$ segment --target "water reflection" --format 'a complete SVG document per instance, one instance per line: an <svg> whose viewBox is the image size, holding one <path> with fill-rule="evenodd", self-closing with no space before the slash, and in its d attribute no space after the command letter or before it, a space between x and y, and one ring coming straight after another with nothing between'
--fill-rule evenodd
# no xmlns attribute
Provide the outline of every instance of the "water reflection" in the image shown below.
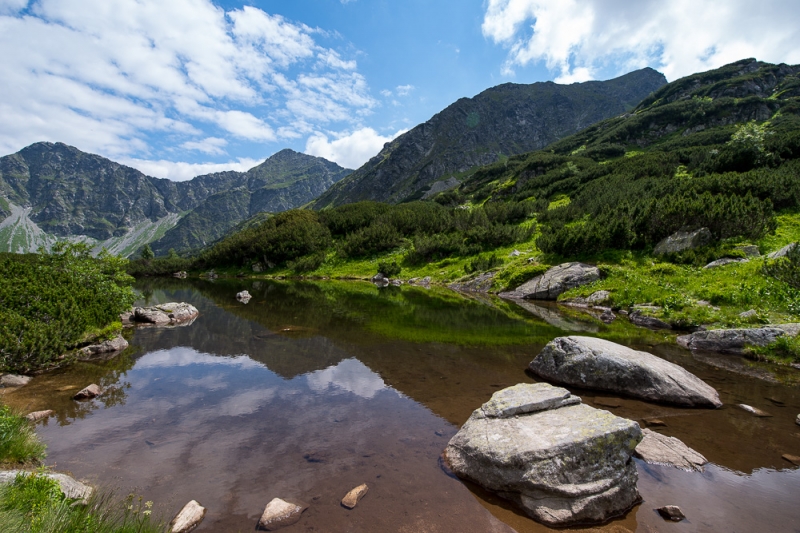
<svg viewBox="0 0 800 533"><path fill-rule="evenodd" d="M330 390L346 391L367 399L373 398L380 391L386 389L384 381L375 373L357 359L347 359L329 368L311 373L306 376L310 388L317 392L326 392Z"/></svg>

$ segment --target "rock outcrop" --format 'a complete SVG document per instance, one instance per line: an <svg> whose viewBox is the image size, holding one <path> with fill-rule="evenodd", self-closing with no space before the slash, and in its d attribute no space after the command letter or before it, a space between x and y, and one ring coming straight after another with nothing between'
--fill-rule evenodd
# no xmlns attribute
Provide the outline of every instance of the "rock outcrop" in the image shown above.
<svg viewBox="0 0 800 533"><path fill-rule="evenodd" d="M677 438L662 435L649 429L643 429L643 440L636 446L635 455L646 462L652 464L673 466L683 470L703 472L703 467L708 461L705 457L687 446Z"/></svg>
<svg viewBox="0 0 800 533"><path fill-rule="evenodd" d="M159 326L175 325L191 321L198 316L199 312L195 307L187 303L180 303L173 302L147 307L135 307L132 318L136 323L149 324Z"/></svg>
<svg viewBox="0 0 800 533"><path fill-rule="evenodd" d="M615 392L650 401L667 403L689 407L720 407L722 403L716 391L704 382L681 367L651 354L639 351L602 339L579 336L557 337L547 344L536 358L530 363L529 368L538 376L550 381L591 389Z"/></svg>
<svg viewBox="0 0 800 533"><path fill-rule="evenodd" d="M102 343L87 346L79 350L80 353L79 358L83 360L92 359L104 356L104 355L121 351L127 348L129 344L122 336L118 335L116 337L102 342Z"/></svg>
<svg viewBox="0 0 800 533"><path fill-rule="evenodd" d="M491 400L475 411L461 429L450 441L445 451L446 462L454 473L516 503L531 517L550 526L562 526L577 523L602 522L625 512L640 500L636 485L638 478L632 455L641 438L641 430L636 423L583 404L566 390L544 383L518 385L495 393Z"/></svg>
<svg viewBox="0 0 800 533"><path fill-rule="evenodd" d="M774 342L780 337L788 334L785 329L775 326L768 327L724 329L698 331L688 335L679 336L676 340L679 345L692 350L703 350L742 355L748 346L765 346Z"/></svg>
<svg viewBox="0 0 800 533"><path fill-rule="evenodd" d="M590 283L600 278L599 268L578 262L571 262L552 267L543 274L532 279L521 285L512 291L502 293L498 296L514 299L525 299L556 300L560 294L572 288Z"/></svg>
<svg viewBox="0 0 800 533"><path fill-rule="evenodd" d="M679 231L665 238L657 244L653 251L654 255L663 255L671 253L676 253L701 247L709 244L713 241L713 236L708 228L702 228L692 231Z"/></svg>

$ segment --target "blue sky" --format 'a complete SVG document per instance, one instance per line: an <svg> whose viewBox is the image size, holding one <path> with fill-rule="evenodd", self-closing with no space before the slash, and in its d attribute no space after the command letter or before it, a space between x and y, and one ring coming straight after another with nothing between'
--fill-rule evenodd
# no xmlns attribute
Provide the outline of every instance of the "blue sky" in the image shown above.
<svg viewBox="0 0 800 533"><path fill-rule="evenodd" d="M772 62L800 63L800 13L794 0L727 0L723 2L707 0L435 0L168 0L0 0L0 154L12 153L36 141L61 141L130 165L152 175L180 180L210 171L248 169L285 146L355 168L376 154L385 142L430 117L454 101L504 82L527 83L548 80L564 83L610 78L647 65L662 71L670 80L749 56Z"/></svg>

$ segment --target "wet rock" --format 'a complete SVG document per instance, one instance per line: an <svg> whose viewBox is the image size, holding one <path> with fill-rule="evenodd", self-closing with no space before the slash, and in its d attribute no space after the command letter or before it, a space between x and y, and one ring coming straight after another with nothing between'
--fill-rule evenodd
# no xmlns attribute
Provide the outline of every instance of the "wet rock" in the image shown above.
<svg viewBox="0 0 800 533"><path fill-rule="evenodd" d="M560 526L576 523L601 522L625 512L640 500L636 485L638 477L631 456L642 435L637 423L579 403L566 390L544 383L516 385L512 391L497 391L491 400L475 411L445 449L445 459L454 473L516 503L532 518L551 526Z"/></svg>
<svg viewBox="0 0 800 533"><path fill-rule="evenodd" d="M536 375L548 380L584 388L609 391L647 400L674 404L689 407L718 407L722 405L717 392L703 381L681 367L651 354L639 351L602 339L579 336L557 337L547 344L537 357L528 366Z"/></svg>
<svg viewBox="0 0 800 533"><path fill-rule="evenodd" d="M586 298L587 303L591 305L596 305L601 304L607 301L610 297L610 292L606 290L601 290L593 293Z"/></svg>
<svg viewBox="0 0 800 533"><path fill-rule="evenodd" d="M57 482L62 493L65 497L71 500L78 500L85 504L91 496L93 492L93 488L76 480L68 475L57 473L34 473L38 476L44 476ZM13 482L18 474L29 475L34 475L30 472L19 470L11 470L7 471L0 471L0 484L7 484Z"/></svg>
<svg viewBox="0 0 800 533"><path fill-rule="evenodd" d="M197 501L193 500L186 504L170 523L171 533L186 533L194 529L203 519L206 513L206 508L202 507Z"/></svg>
<svg viewBox="0 0 800 533"><path fill-rule="evenodd" d="M26 415L26 419L34 423L40 420L49 418L51 416L55 415L55 411L51 410L44 410L40 411L32 412Z"/></svg>
<svg viewBox="0 0 800 533"><path fill-rule="evenodd" d="M285 500L278 498L273 498L267 505L258 523L259 528L269 531L273 531L296 523L300 520L302 513L308 508L308 504L291 500Z"/></svg>
<svg viewBox="0 0 800 533"><path fill-rule="evenodd" d="M91 384L74 395L72 399L79 400L85 400L94 398L102 394L102 390L99 386L95 384Z"/></svg>
<svg viewBox="0 0 800 533"><path fill-rule="evenodd" d="M372 277L371 280L373 282L383 282L381 281L388 279L382 273L378 273Z"/></svg>
<svg viewBox="0 0 800 533"><path fill-rule="evenodd" d="M796 420L795 420L797 425L800 425L800 414L798 414L796 418Z"/></svg>
<svg viewBox="0 0 800 533"><path fill-rule="evenodd" d="M99 344L91 345L80 349L80 359L85 360L90 359L107 354L121 351L127 348L130 344L120 335Z"/></svg>
<svg viewBox="0 0 800 533"><path fill-rule="evenodd" d="M638 310L635 310L630 313L628 317L631 323L635 325L657 330L660 329L671 329L671 325L657 318L645 315Z"/></svg>
<svg viewBox="0 0 800 533"><path fill-rule="evenodd" d="M783 454L782 457L783 459L792 463L798 466L800 466L800 456L797 456L789 454Z"/></svg>
<svg viewBox="0 0 800 533"><path fill-rule="evenodd" d="M368 487L366 484L362 484L349 491L341 501L341 505L349 509L353 509L361 499L365 496L368 491Z"/></svg>
<svg viewBox="0 0 800 533"><path fill-rule="evenodd" d="M236 298L237 300L248 299L253 298L247 290L242 290L244 291L241 291L236 294Z"/></svg>
<svg viewBox="0 0 800 533"><path fill-rule="evenodd" d="M643 419L643 420L647 426L652 427L666 427L667 425L665 422L660 419L656 418L645 418L647 419Z"/></svg>
<svg viewBox="0 0 800 533"><path fill-rule="evenodd" d="M134 323L134 312L132 308L130 311L123 312L119 316L123 326L126 326Z"/></svg>
<svg viewBox="0 0 800 533"><path fill-rule="evenodd" d="M495 272L488 272L481 274L470 280L451 284L449 288L459 291L474 292L487 292L491 289Z"/></svg>
<svg viewBox="0 0 800 533"><path fill-rule="evenodd" d="M0 377L0 388L13 387L20 387L28 384L33 378L29 376L18 375L14 374L2 374Z"/></svg>
<svg viewBox="0 0 800 533"><path fill-rule="evenodd" d="M703 269L711 269L723 266L734 263L739 263L748 262L748 259L740 258L722 258L711 262L704 266Z"/></svg>
<svg viewBox="0 0 800 533"><path fill-rule="evenodd" d="M735 249L743 252L746 256L751 258L754 257L758 257L761 255L758 246L754 245L743 245L741 246L736 246Z"/></svg>
<svg viewBox="0 0 800 533"><path fill-rule="evenodd" d="M704 350L743 355L747 346L765 346L774 342L780 337L787 333L781 328L771 327L724 329L698 331L691 334L678 337L676 342L680 345L693 350Z"/></svg>
<svg viewBox="0 0 800 533"><path fill-rule="evenodd" d="M199 313L195 307L187 303L171 302L149 307L138 307L134 309L133 320L137 322L161 326L166 325L172 325L187 322L197 317Z"/></svg>
<svg viewBox="0 0 800 533"><path fill-rule="evenodd" d="M188 275L186 271L179 271L174 273L171 275L175 278L183 279L187 278Z"/></svg>
<svg viewBox="0 0 800 533"><path fill-rule="evenodd" d="M616 319L616 315L610 310L605 310L600 316L600 320L607 324L612 322Z"/></svg>
<svg viewBox="0 0 800 533"><path fill-rule="evenodd" d="M737 407L754 415L758 417L771 417L774 416L762 410L746 404L737 404Z"/></svg>
<svg viewBox="0 0 800 533"><path fill-rule="evenodd" d="M786 256L789 252L793 250L797 243L791 243L777 251L771 253L767 255L767 259L777 259Z"/></svg>
<svg viewBox="0 0 800 533"><path fill-rule="evenodd" d="M658 243L653 251L654 255L662 255L672 253L676 253L701 247L710 244L713 239L711 232L706 228L702 228L692 231L679 231L667 237Z"/></svg>
<svg viewBox="0 0 800 533"><path fill-rule="evenodd" d="M618 408L622 406L622 401L617 398L609 398L595 397L593 403L599 406L613 408Z"/></svg>
<svg viewBox="0 0 800 533"><path fill-rule="evenodd" d="M674 522L678 522L683 520L686 518L679 507L670 505L655 510L666 520L669 520Z"/></svg>
<svg viewBox="0 0 800 533"><path fill-rule="evenodd" d="M555 300L561 294L569 289L590 283L599 279L600 275L597 267L577 262L571 262L552 267L543 274L532 279L521 285L512 291L500 293L501 297L516 299L530 299Z"/></svg>
<svg viewBox="0 0 800 533"><path fill-rule="evenodd" d="M638 444L635 450L635 455L647 463L653 464L673 466L686 471L704 471L703 467L708 461L705 457L687 446L677 438L662 435L649 429L643 429L643 440Z"/></svg>

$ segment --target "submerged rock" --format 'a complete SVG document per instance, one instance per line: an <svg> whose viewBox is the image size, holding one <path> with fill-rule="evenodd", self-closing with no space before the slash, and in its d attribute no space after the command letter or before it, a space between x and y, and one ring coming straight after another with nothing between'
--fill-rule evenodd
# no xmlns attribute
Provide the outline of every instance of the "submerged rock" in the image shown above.
<svg viewBox="0 0 800 533"><path fill-rule="evenodd" d="M90 359L107 354L121 351L127 348L130 344L120 335L98 344L91 345L80 349L80 359L85 360Z"/></svg>
<svg viewBox="0 0 800 533"><path fill-rule="evenodd" d="M678 522L686 518L679 507L677 506L668 505L657 509L656 510L665 520L669 520L674 522Z"/></svg>
<svg viewBox="0 0 800 533"><path fill-rule="evenodd" d="M762 410L746 404L737 404L737 407L758 417L772 417L773 415Z"/></svg>
<svg viewBox="0 0 800 533"><path fill-rule="evenodd" d="M101 395L103 391L99 386L95 384L91 384L80 391L74 395L73 399L78 400L85 400L94 398Z"/></svg>
<svg viewBox="0 0 800 533"><path fill-rule="evenodd" d="M569 289L590 283L600 278L599 268L578 262L571 262L552 267L543 274L532 279L521 285L512 291L500 293L501 297L517 299L529 299L556 300L558 296Z"/></svg>
<svg viewBox="0 0 800 533"><path fill-rule="evenodd" d="M365 496L368 491L368 487L366 484L362 484L349 491L342 500L341 503L343 506L349 509L353 509L361 499Z"/></svg>
<svg viewBox="0 0 800 533"><path fill-rule="evenodd" d="M747 346L765 346L774 342L786 333L782 328L771 327L724 329L698 331L688 335L680 336L676 340L680 345L693 350L703 350L742 355Z"/></svg>
<svg viewBox="0 0 800 533"><path fill-rule="evenodd" d="M303 512L308 508L307 504L300 502L284 500L279 498L273 498L267 505L258 523L259 527L268 531L272 531L297 523L300 519Z"/></svg>
<svg viewBox="0 0 800 533"><path fill-rule="evenodd" d="M197 317L199 313L197 309L190 304L183 302L172 302L149 307L138 307L134 309L133 318L134 322L150 324L161 326L166 325L171 325L188 322Z"/></svg>
<svg viewBox="0 0 800 533"><path fill-rule="evenodd" d="M646 400L668 403L689 407L718 407L722 406L717 391L683 368L651 354L639 351L602 339L578 336L556 338L547 344L536 358L528 366L536 375L548 380L584 388L615 392Z"/></svg>
<svg viewBox="0 0 800 533"><path fill-rule="evenodd" d="M0 374L0 388L13 387L20 387L28 384L32 379L32 377L28 376L12 374Z"/></svg>
<svg viewBox="0 0 800 533"><path fill-rule="evenodd" d="M49 418L51 416L55 415L55 411L51 410L44 410L40 411L32 412L26 415L26 419L34 423L40 420Z"/></svg>
<svg viewBox="0 0 800 533"><path fill-rule="evenodd" d="M800 425L800 414L798 414L795 421L797 425Z"/></svg>
<svg viewBox="0 0 800 533"><path fill-rule="evenodd" d="M193 500L186 504L170 523L171 533L187 533L196 527L203 519L206 513L206 508L202 507L197 501Z"/></svg>
<svg viewBox="0 0 800 533"><path fill-rule="evenodd" d="M53 480L57 482L60 490L65 497L72 500L78 500L85 504L91 496L93 492L93 488L83 483L82 483L67 475L59 473L33 473L22 470L11 470L9 471L0 471L0 484L12 483L16 478L18 474L42 476Z"/></svg>
<svg viewBox="0 0 800 533"><path fill-rule="evenodd" d="M687 446L677 438L662 435L649 429L643 429L643 440L638 444L635 450L635 455L647 463L672 466L689 471L704 471L703 467L708 461L705 457Z"/></svg>
<svg viewBox="0 0 800 533"><path fill-rule="evenodd" d="M658 243L653 251L654 255L662 255L672 253L676 253L701 247L709 244L713 241L713 236L708 228L702 228L692 231L679 231L667 237Z"/></svg>
<svg viewBox="0 0 800 533"><path fill-rule="evenodd" d="M798 466L800 466L800 456L797 456L789 454L783 454L782 457L783 459L792 463Z"/></svg>
<svg viewBox="0 0 800 533"><path fill-rule="evenodd" d="M551 526L561 526L575 523L602 522L627 511L640 500L636 485L638 478L632 455L635 447L641 439L641 430L636 423L583 404L566 390L544 383L518 385L495 393L491 400L475 411L461 429L450 441L445 451L445 459L454 473L516 503L532 518Z"/></svg>

